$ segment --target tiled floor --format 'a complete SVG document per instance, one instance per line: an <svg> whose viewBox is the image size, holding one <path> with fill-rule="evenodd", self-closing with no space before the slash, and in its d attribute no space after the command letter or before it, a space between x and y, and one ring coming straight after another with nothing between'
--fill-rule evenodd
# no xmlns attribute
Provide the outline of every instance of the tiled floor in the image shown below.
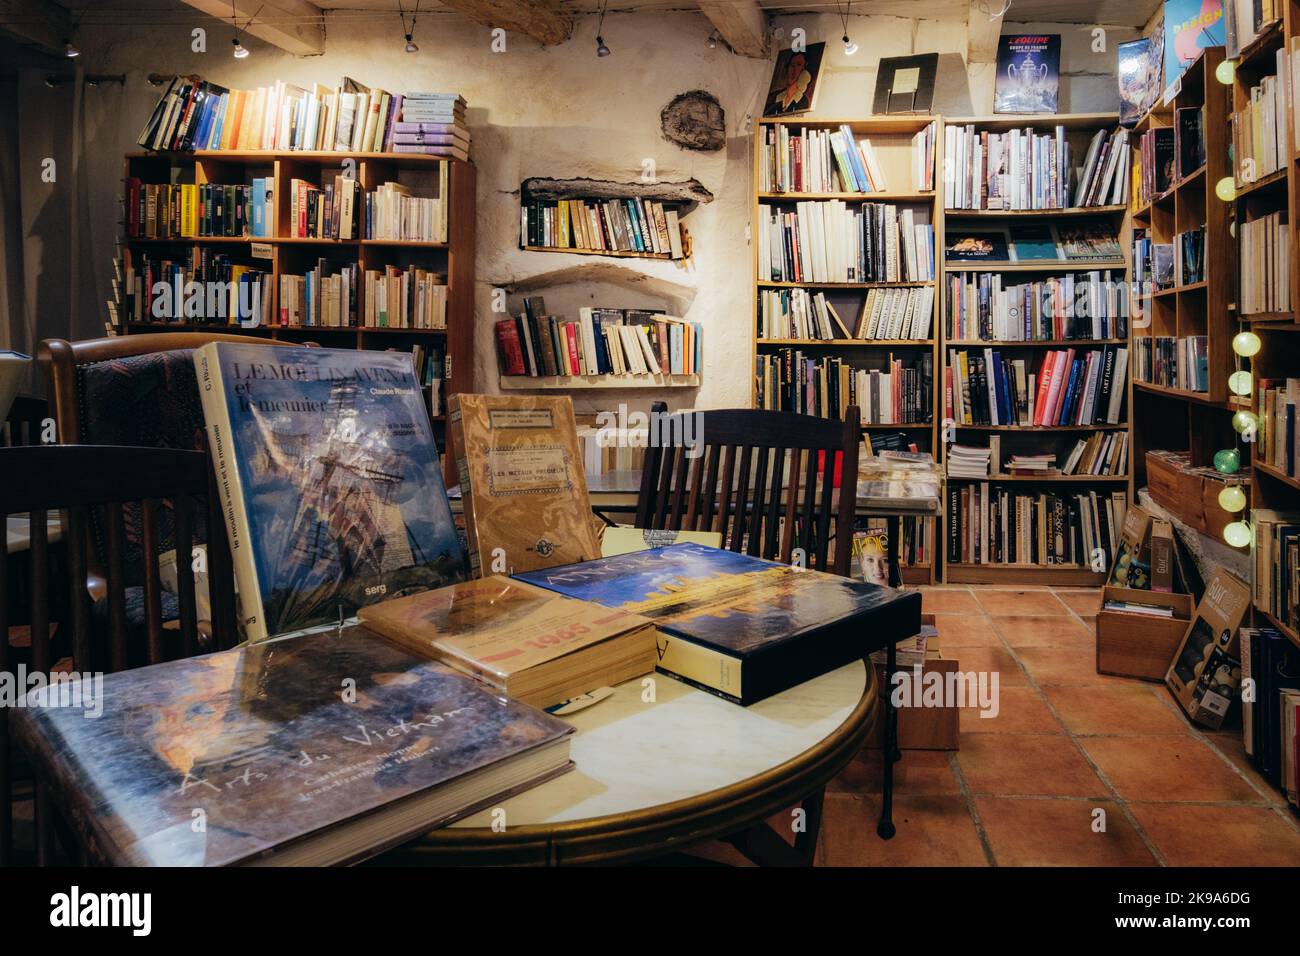
<svg viewBox="0 0 1300 956"><path fill-rule="evenodd" d="M819 863L826 865L1172 865L1300 865L1300 819L1248 763L1237 727L1208 733L1187 722L1163 685L1096 675L1093 637L1098 590L980 587L923 588L925 612L936 613L943 657L958 659L961 671L997 670L1000 675L1000 712L995 719L982 718L973 709L961 715L960 750L955 753L908 751L895 769L895 839L883 842L876 835L880 786L879 752L867 752L834 780L826 795Z"/></svg>

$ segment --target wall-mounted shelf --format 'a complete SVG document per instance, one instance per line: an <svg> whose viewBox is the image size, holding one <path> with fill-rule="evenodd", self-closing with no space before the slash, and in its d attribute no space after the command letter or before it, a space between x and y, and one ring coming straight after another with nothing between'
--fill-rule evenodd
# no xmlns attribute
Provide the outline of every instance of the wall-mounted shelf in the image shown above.
<svg viewBox="0 0 1300 956"><path fill-rule="evenodd" d="M637 375L548 376L500 376L500 387L504 390L532 390L537 389L554 390L653 388L676 388L699 387L700 381L699 374L677 375L667 375L641 374Z"/></svg>

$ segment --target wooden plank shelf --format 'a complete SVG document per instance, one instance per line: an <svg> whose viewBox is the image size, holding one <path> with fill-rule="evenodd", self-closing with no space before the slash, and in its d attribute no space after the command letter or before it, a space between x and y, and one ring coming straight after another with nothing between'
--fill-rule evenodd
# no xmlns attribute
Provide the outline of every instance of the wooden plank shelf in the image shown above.
<svg viewBox="0 0 1300 956"><path fill-rule="evenodd" d="M1055 474L1033 475L1012 475L1002 474L983 477L947 476L948 482L984 482L995 484L1007 482L1018 483L1071 483L1078 484L1101 483L1128 483L1128 475L1067 475Z"/></svg>
<svg viewBox="0 0 1300 956"><path fill-rule="evenodd" d="M1128 339L1110 338L1108 339L1063 339L1029 340L947 340L946 345L950 347L1032 348L1043 347L1047 348L1092 347L1099 347L1107 345L1127 345Z"/></svg>
<svg viewBox="0 0 1300 956"><path fill-rule="evenodd" d="M628 374L624 375L540 376L500 376L500 387L504 390L571 390L649 388L673 388L698 387L700 383L699 375Z"/></svg>
<svg viewBox="0 0 1300 956"><path fill-rule="evenodd" d="M944 267L949 272L1042 272L1112 270L1122 270L1127 268L1127 263L1124 259L1112 260L1061 260L1052 260L977 262L945 262Z"/></svg>
<svg viewBox="0 0 1300 956"><path fill-rule="evenodd" d="M1009 582L1043 586L1099 586L1106 580L1105 572L1094 572L1086 567L1070 565L1008 564L982 564L948 563L945 568L945 579L947 583L981 584L1004 584Z"/></svg>
<svg viewBox="0 0 1300 956"><path fill-rule="evenodd" d="M758 346L813 346L836 347L912 347L933 348L934 339L906 339L884 340L854 339L760 339L755 340Z"/></svg>
<svg viewBox="0 0 1300 956"><path fill-rule="evenodd" d="M767 202L789 202L819 200L829 200L875 202L879 201L892 202L933 202L935 196L934 192L914 191L879 191L869 193L849 192L794 193L770 192L758 193L758 199Z"/></svg>
<svg viewBox="0 0 1300 956"><path fill-rule="evenodd" d="M978 210L954 208L945 208L945 217L950 219L959 218L986 218L993 219L1008 218L1063 217L1122 215L1127 211L1127 205L1112 205L1021 210L1017 209L991 210L983 209Z"/></svg>
<svg viewBox="0 0 1300 956"><path fill-rule="evenodd" d="M1052 425L1048 426L1002 425L975 425L954 423L954 427L959 430L982 431L1046 432L1088 432L1098 430L1112 430L1119 431L1128 429L1128 424L1099 423L1088 425Z"/></svg>
<svg viewBox="0 0 1300 956"><path fill-rule="evenodd" d="M631 258L664 260L671 261L671 254L666 253L638 252L611 250L599 250L564 247L522 246L523 251L553 253L565 253L577 255L590 255L619 258Z"/></svg>
<svg viewBox="0 0 1300 956"><path fill-rule="evenodd" d="M933 280L902 282L856 282L852 283L838 282L790 282L760 279L756 281L756 285L763 288L815 288L838 289L859 289L866 290L874 288L898 288L925 287L934 285Z"/></svg>

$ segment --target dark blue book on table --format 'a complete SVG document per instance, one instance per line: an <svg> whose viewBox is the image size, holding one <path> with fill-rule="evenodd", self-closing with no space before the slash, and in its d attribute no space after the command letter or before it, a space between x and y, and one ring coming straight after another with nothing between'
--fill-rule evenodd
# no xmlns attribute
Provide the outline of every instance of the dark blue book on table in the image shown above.
<svg viewBox="0 0 1300 956"><path fill-rule="evenodd" d="M656 623L660 670L710 692L746 706L828 672L919 632L921 595L695 544L681 544L515 575L518 579L568 596L646 616Z"/></svg>
<svg viewBox="0 0 1300 956"><path fill-rule="evenodd" d="M1279 692L1284 689L1300 689L1300 649L1273 628L1263 628L1260 637L1260 669L1257 676L1256 713L1262 748L1256 752L1261 772L1269 782L1276 786L1280 784L1282 761L1282 710Z"/></svg>

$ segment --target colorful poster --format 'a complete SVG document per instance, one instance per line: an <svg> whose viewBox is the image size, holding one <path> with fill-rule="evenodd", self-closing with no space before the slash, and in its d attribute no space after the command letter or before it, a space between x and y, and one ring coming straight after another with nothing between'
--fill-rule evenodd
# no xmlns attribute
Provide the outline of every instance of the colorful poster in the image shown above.
<svg viewBox="0 0 1300 956"><path fill-rule="evenodd" d="M1221 0L1166 0L1164 10L1165 41L1164 46L1164 85L1167 90L1182 74L1188 65L1198 56L1201 49L1224 45L1226 36Z"/></svg>
<svg viewBox="0 0 1300 956"><path fill-rule="evenodd" d="M1060 53L1060 34L1039 34L1035 35L1004 35L999 38L994 108L994 113L1016 113L1033 114L1058 112Z"/></svg>

